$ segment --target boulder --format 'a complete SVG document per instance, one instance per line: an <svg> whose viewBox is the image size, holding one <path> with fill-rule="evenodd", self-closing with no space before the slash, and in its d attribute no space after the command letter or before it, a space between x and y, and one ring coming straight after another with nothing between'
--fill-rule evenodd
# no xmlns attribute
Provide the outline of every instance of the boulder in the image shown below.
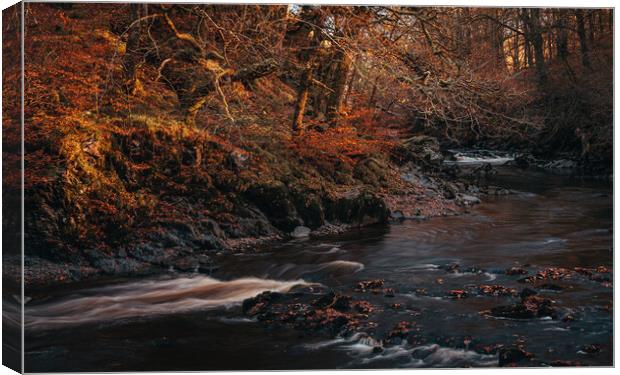
<svg viewBox="0 0 620 375"><path fill-rule="evenodd" d="M444 157L441 153L439 143L436 138L424 135L417 135L408 139L403 142L404 150L406 150L406 157L410 160L421 162L427 165L438 166L442 164Z"/></svg>
<svg viewBox="0 0 620 375"><path fill-rule="evenodd" d="M302 238L307 237L310 235L311 229L307 227L303 226L299 226L295 228L293 232L291 232L291 236L294 238Z"/></svg>
<svg viewBox="0 0 620 375"><path fill-rule="evenodd" d="M362 226L387 222L390 216L390 212L386 204L382 199L370 192L363 192L359 194L347 194L336 199L332 203L329 211L330 217L339 222L358 226Z"/></svg>
<svg viewBox="0 0 620 375"><path fill-rule="evenodd" d="M529 361L533 356L532 354L526 351L523 347L519 346L512 346L514 347L501 348L499 352L499 367L510 366L514 366L523 361Z"/></svg>
<svg viewBox="0 0 620 375"><path fill-rule="evenodd" d="M298 226L303 224L300 219L290 196L288 189L285 184L279 181L275 181L270 183L260 184L255 185L246 190L245 197L259 209L260 209L275 227L285 232L291 232Z"/></svg>
<svg viewBox="0 0 620 375"><path fill-rule="evenodd" d="M317 194L301 189L293 189L291 192L296 211L303 221L304 225L312 229L316 229L325 224L325 214L321 200Z"/></svg>

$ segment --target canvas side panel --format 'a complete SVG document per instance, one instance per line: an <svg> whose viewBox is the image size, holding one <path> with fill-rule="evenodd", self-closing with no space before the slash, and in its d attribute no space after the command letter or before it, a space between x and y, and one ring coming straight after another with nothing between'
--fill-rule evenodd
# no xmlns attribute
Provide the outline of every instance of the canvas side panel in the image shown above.
<svg viewBox="0 0 620 375"><path fill-rule="evenodd" d="M3 199L2 210L3 218L2 222L3 282L2 298L3 326L2 356L3 365L22 373L22 306L21 302L22 290L22 190L22 134L21 129L22 107L22 4L19 3L2 11L2 25L3 29L2 46L3 61L2 106L3 113L2 122L2 159L3 163L2 174L2 195Z"/></svg>

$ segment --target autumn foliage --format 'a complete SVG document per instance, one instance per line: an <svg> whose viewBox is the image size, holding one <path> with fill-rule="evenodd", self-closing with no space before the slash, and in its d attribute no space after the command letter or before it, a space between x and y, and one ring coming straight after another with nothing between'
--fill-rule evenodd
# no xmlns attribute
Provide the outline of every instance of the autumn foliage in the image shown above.
<svg viewBox="0 0 620 375"><path fill-rule="evenodd" d="M418 132L436 136L444 146L507 146L553 153L570 152L602 161L609 157L611 124L611 23L602 9L588 28L596 28L585 68L580 53L576 17L545 11L540 30L524 28L522 10L507 9L372 7L201 6L27 3L25 50L25 131L27 223L38 230L29 238L33 251L49 257L91 247L106 251L130 237L138 241L161 228L158 223L215 218L235 225L240 196L257 183L282 182L321 194L366 183L356 178L355 169L370 159L387 163L402 139ZM9 83L3 86L4 187L7 192L18 190L19 87ZM555 41L564 29L556 26L558 17L568 17L571 45L567 56L557 57ZM541 82L540 59L531 56L536 34L544 37L545 82ZM302 95L308 96L302 110L302 129L290 130ZM5 66L4 82L16 82L20 76L19 66ZM19 39L4 39L3 46L8 56L19 49ZM5 33L16 32L16 23L5 15Z"/></svg>

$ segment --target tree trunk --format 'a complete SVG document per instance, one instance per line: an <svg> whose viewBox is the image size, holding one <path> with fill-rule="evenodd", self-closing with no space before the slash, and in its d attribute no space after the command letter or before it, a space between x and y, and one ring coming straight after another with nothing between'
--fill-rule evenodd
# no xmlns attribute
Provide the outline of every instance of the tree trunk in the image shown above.
<svg viewBox="0 0 620 375"><path fill-rule="evenodd" d="M544 41L541 32L539 13L539 9L535 8L524 9L522 13L526 27L526 36L530 41L534 50L535 65L537 74L538 81L541 86L545 84L547 80L547 70L544 55Z"/></svg>
<svg viewBox="0 0 620 375"><path fill-rule="evenodd" d="M357 61L359 60L359 56L357 56L355 62L351 71L350 77L348 82L346 91L344 99L344 106L350 106L351 101L350 103L351 94L353 91L355 82L357 78Z"/></svg>
<svg viewBox="0 0 620 375"><path fill-rule="evenodd" d="M298 90L298 94L293 119L292 130L294 134L299 134L303 126L303 119L309 94L309 90L312 84L313 66L312 61L308 61L300 81L300 86Z"/></svg>
<svg viewBox="0 0 620 375"><path fill-rule="evenodd" d="M352 64L352 59L343 51L341 50L337 52L335 59L336 67L333 72L334 74L332 84L332 89L333 91L329 96L327 104L327 119L332 126L336 126L338 123L343 111L342 108L343 106L347 80Z"/></svg>
<svg viewBox="0 0 620 375"><path fill-rule="evenodd" d="M568 56L568 28L567 30L568 23L567 10L563 8L559 12L558 26L557 45L557 54L560 59L566 60Z"/></svg>
<svg viewBox="0 0 620 375"><path fill-rule="evenodd" d="M515 33L514 37L513 38L513 53L512 60L513 71L516 72L520 70L519 46L519 34Z"/></svg>
<svg viewBox="0 0 620 375"><path fill-rule="evenodd" d="M368 103L368 107L371 108L375 106L376 99L376 95L378 84L379 76L376 76L374 81Z"/></svg>
<svg viewBox="0 0 620 375"><path fill-rule="evenodd" d="M594 10L591 9L587 11L588 28L589 34L588 32L590 46L591 45L593 45L595 40L595 27Z"/></svg>
<svg viewBox="0 0 620 375"><path fill-rule="evenodd" d="M590 70L591 68L589 58L588 45L586 37L585 22L583 13L583 9L577 9L576 12L577 26L582 60L582 64L586 69Z"/></svg>

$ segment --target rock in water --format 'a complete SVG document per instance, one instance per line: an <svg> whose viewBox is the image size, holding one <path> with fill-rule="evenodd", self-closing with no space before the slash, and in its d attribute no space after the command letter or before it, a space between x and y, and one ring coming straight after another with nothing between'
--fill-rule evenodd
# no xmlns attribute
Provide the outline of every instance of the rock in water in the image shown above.
<svg viewBox="0 0 620 375"><path fill-rule="evenodd" d="M521 362L525 360L530 360L533 356L532 354L526 351L520 346L514 346L516 347L501 348L499 354L499 367L510 366L514 366Z"/></svg>
<svg viewBox="0 0 620 375"><path fill-rule="evenodd" d="M463 203L468 204L466 205L471 205L480 203L480 199L476 197L475 196L462 194L460 197Z"/></svg>
<svg viewBox="0 0 620 375"><path fill-rule="evenodd" d="M311 229L307 227L303 226L297 226L291 234L292 237L297 238L301 238L308 237L311 231Z"/></svg>

